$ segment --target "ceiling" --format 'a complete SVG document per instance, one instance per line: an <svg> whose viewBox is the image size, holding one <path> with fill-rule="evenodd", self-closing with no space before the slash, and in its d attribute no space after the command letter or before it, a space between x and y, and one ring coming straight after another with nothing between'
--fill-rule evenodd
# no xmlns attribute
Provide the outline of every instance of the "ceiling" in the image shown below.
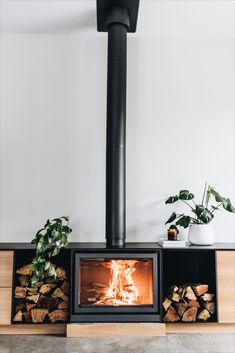
<svg viewBox="0 0 235 353"><path fill-rule="evenodd" d="M139 16L136 36L159 37L211 37L234 38L234 14L235 0L140 0ZM53 34L66 33L86 35L99 35L96 30L96 0L0 0L1 11L0 24L1 33L38 33Z"/></svg>

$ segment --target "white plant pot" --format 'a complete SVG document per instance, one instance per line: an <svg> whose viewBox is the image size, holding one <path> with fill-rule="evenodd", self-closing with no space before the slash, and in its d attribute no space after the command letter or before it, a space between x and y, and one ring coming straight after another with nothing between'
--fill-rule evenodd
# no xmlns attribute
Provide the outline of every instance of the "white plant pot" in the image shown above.
<svg viewBox="0 0 235 353"><path fill-rule="evenodd" d="M211 223L207 224L204 224L200 225L196 224L190 225L188 235L188 240L191 244L200 245L211 245L213 244L215 240L215 236L214 229Z"/></svg>

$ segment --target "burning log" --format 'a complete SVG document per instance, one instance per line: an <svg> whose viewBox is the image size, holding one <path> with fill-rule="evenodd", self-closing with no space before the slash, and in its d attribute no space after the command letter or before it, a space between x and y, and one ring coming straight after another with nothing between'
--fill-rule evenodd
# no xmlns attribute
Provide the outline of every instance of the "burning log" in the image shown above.
<svg viewBox="0 0 235 353"><path fill-rule="evenodd" d="M164 321L168 322L172 322L179 321L177 316L184 322L194 322L197 320L201 320L205 321L212 318L216 310L214 300L213 302L214 294L205 292L205 290L208 290L208 285L202 284L204 285L196 284L198 285L177 286L173 286L169 289L168 293L168 297L165 298L162 304L164 308L165 312Z"/></svg>

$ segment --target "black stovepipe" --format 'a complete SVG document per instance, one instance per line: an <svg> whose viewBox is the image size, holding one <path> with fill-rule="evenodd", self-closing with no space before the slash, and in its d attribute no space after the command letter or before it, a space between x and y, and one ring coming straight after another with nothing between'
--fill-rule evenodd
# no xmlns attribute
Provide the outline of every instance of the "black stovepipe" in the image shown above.
<svg viewBox="0 0 235 353"><path fill-rule="evenodd" d="M113 6L108 12L106 19L108 34L108 66L107 89L107 125L106 148L106 243L108 247L123 247L125 244L126 230L126 135L126 82L127 60L127 33L129 26L129 14L126 8L119 6Z"/></svg>

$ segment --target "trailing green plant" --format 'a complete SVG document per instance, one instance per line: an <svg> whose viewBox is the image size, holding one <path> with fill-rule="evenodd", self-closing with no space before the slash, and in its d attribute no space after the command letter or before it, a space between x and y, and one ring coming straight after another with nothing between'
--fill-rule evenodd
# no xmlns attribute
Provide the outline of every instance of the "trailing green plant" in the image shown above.
<svg viewBox="0 0 235 353"><path fill-rule="evenodd" d="M170 196L165 202L165 204L172 204L178 201L180 201L184 203L190 208L191 214L187 215L183 213L179 214L173 212L170 217L164 224L168 224L173 222L176 224L171 224L170 229L175 229L178 234L179 230L178 227L186 228L193 224L207 224L213 220L214 216L214 212L218 210L224 209L229 212L235 213L235 209L231 203L230 199L222 196L211 186L206 183L205 186L201 203L196 203L194 200L194 195L188 190L181 190L178 195Z"/></svg>
<svg viewBox="0 0 235 353"><path fill-rule="evenodd" d="M43 228L38 231L35 236L31 243L36 245L36 254L32 261L31 266L33 273L31 281L31 286L35 287L37 283L42 280L46 277L57 277L55 266L51 263L50 259L55 256L59 254L61 248L65 248L68 244L68 236L72 230L69 226L69 217L63 215L63 217L52 219L54 220L47 220L47 221Z"/></svg>

